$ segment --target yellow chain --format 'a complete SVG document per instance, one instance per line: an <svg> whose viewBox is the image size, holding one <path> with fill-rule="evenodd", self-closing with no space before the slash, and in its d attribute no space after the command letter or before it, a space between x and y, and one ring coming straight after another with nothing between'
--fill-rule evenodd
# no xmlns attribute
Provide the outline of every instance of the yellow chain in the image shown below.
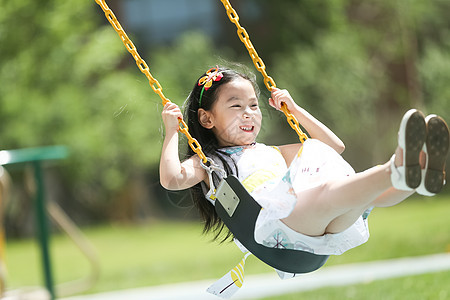
<svg viewBox="0 0 450 300"><path fill-rule="evenodd" d="M102 9L106 17L116 32L117 32L125 46L129 52L134 58L139 69L148 79L151 87L155 93L159 95L164 105L171 101L163 95L162 87L158 81L152 75L149 70L147 63L140 57L134 44L128 37L112 11L108 6L104 0L94 0ZM201 159L203 163L207 163L207 157L203 152L201 147L197 140L190 135L188 126L183 119L179 119L179 131L186 135L188 139L188 143L191 148Z"/></svg>
<svg viewBox="0 0 450 300"><path fill-rule="evenodd" d="M233 8L228 0L221 0L227 12L228 17L232 23L236 25L237 29L237 33L240 39L247 49L250 56L257 70L263 75L264 79L264 84L270 92L276 85L272 77L268 75L265 69L265 65L261 58L258 55L253 45L250 40L249 36L246 30L240 25L239 21L239 17L237 13ZM301 142L303 142L308 138L306 134L301 131L299 124L295 116L291 114L285 103L282 103L281 109L286 116L287 120L289 124L297 133Z"/></svg>

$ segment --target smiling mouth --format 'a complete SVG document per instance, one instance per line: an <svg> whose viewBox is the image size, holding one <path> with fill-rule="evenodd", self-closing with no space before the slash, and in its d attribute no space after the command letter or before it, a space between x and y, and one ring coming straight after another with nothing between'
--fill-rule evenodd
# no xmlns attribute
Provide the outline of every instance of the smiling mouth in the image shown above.
<svg viewBox="0 0 450 300"><path fill-rule="evenodd" d="M254 130L254 126L240 126L240 129L246 132L252 132Z"/></svg>

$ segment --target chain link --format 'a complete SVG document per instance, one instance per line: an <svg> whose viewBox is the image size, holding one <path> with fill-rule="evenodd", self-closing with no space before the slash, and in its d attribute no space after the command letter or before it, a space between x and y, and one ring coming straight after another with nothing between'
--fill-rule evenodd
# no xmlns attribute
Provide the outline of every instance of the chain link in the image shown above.
<svg viewBox="0 0 450 300"><path fill-rule="evenodd" d="M117 32L128 51L134 58L139 69L148 79L151 87L154 92L159 95L164 105L171 101L164 95L162 87L158 81L152 75L147 64L140 56L135 46L131 40L130 40L112 11L108 6L104 0L94 0L102 9L106 17L116 32ZM207 163L207 158L197 140L190 135L188 126L183 119L179 119L179 131L186 135L188 143L191 148L201 159L203 163Z"/></svg>
<svg viewBox="0 0 450 300"><path fill-rule="evenodd" d="M239 17L237 13L233 8L228 0L221 0L227 12L228 17L232 23L236 25L237 29L237 33L239 38L245 46L257 70L263 75L266 88L270 91L274 88L276 88L276 85L272 77L267 74L264 63L257 53L253 45L250 40L249 36L246 30L240 25L239 21ZM282 103L281 109L286 116L288 122L291 127L295 130L298 135L301 142L304 142L308 138L306 134L300 129L300 125L295 116L291 114L285 103Z"/></svg>

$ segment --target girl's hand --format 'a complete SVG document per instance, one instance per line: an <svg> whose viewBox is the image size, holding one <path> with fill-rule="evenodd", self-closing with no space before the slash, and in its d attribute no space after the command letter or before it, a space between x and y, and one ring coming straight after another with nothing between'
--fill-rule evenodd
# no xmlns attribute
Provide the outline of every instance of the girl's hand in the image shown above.
<svg viewBox="0 0 450 300"><path fill-rule="evenodd" d="M297 105L287 90L283 89L284 90L281 90L277 88L272 88L271 98L269 98L269 104L273 107L278 110L281 110L282 103L285 103L290 111L296 110L297 106Z"/></svg>
<svg viewBox="0 0 450 300"><path fill-rule="evenodd" d="M162 113L162 117L166 130L166 134L170 132L177 132L179 127L179 119L183 118L180 108L176 104L172 102L168 102L164 107Z"/></svg>

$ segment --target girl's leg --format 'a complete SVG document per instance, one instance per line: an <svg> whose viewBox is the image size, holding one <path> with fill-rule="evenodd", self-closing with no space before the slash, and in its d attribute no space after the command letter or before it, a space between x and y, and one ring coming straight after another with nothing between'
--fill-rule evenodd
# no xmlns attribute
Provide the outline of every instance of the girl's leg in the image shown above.
<svg viewBox="0 0 450 300"><path fill-rule="evenodd" d="M431 149L439 149L432 153L427 155L422 151L419 156L419 163L422 170L422 177L420 187L416 190L419 194L431 196L435 194L428 191L425 187L425 182L428 180L426 175L430 164L429 161L433 161L434 165L431 172L433 174L428 176L430 179L435 173L438 180L432 183L437 187L436 192L442 188L444 175L443 171L449 147L449 131L447 125L443 119L435 115L429 115L426 119L428 135L426 145ZM379 207L387 207L395 205L401 202L414 193L411 191L401 191L394 188L389 188L372 202L370 206ZM349 223L358 218L368 207L363 207L357 208L331 221L326 230L331 233L340 232L346 229ZM403 162L403 154L399 147L394 155L399 162Z"/></svg>
<svg viewBox="0 0 450 300"><path fill-rule="evenodd" d="M414 194L414 191L401 191L394 188L389 188L376 199L372 202L371 206L378 207L388 207L393 206L401 202L413 194Z"/></svg>
<svg viewBox="0 0 450 300"><path fill-rule="evenodd" d="M335 233L342 232L354 223L368 208L373 207L388 207L393 206L401 202L410 196L415 192L411 191L401 191L391 187L384 192L369 205L358 208L353 209L346 213L336 218L330 222L325 231L325 233Z"/></svg>
<svg viewBox="0 0 450 300"><path fill-rule="evenodd" d="M312 236L322 235L326 233L333 233L340 232L351 226L367 208L376 204L381 205L397 204L413 193L413 189L420 184L420 175L419 154L426 137L426 127L423 115L415 109L407 112L402 120L399 133L399 146L396 150L393 163L396 168L392 168L389 161L381 166L374 167L363 172L339 179L326 182L319 186L303 191L297 195L297 202L291 214L282 221L292 229L301 233ZM392 192L393 183L397 189L409 189L409 192Z"/></svg>
<svg viewBox="0 0 450 300"><path fill-rule="evenodd" d="M388 189L392 187L390 176L390 169L389 162L381 166L372 168L366 171L341 179L327 182L314 188L301 192L297 197L297 203L292 213L286 218L282 220L289 227L294 230L307 235L314 236L322 235L327 232L339 232L351 226L362 213L366 209L379 197ZM335 221L334 228L327 228Z"/></svg>

